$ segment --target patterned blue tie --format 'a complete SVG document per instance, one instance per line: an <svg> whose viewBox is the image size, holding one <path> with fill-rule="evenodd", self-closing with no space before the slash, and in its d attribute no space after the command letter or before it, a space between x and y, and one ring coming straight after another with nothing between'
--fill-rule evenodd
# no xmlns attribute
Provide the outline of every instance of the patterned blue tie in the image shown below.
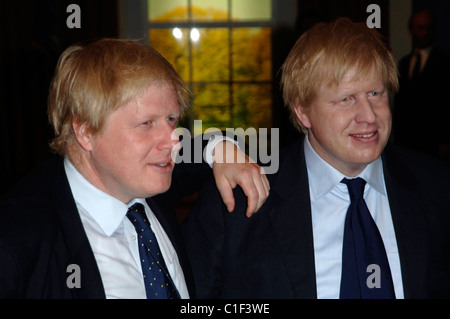
<svg viewBox="0 0 450 319"><path fill-rule="evenodd" d="M342 272L340 294L340 299L393 299L395 296L391 273L385 249L380 233L368 209L363 196L366 182L363 178L349 179L344 178L341 182L347 185L351 201L346 217L345 222L342 262Z"/></svg>
<svg viewBox="0 0 450 319"><path fill-rule="evenodd" d="M134 226L138 235L138 241L140 257L146 291L147 299L179 299L180 297L178 292L167 270L165 263L155 236L150 227L150 224L145 213L145 209L143 205L137 202L128 209L127 216Z"/></svg>

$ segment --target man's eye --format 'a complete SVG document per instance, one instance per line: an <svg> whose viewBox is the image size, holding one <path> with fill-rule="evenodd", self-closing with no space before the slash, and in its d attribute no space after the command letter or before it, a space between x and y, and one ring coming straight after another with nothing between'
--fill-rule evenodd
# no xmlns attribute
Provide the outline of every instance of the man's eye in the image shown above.
<svg viewBox="0 0 450 319"><path fill-rule="evenodd" d="M350 99L350 97L347 97L343 99L340 101L344 103L349 101Z"/></svg>
<svg viewBox="0 0 450 319"><path fill-rule="evenodd" d="M178 122L178 118L176 117L168 117L168 122L177 124Z"/></svg>
<svg viewBox="0 0 450 319"><path fill-rule="evenodd" d="M378 96L379 94L379 92L371 92L370 95L373 96Z"/></svg>

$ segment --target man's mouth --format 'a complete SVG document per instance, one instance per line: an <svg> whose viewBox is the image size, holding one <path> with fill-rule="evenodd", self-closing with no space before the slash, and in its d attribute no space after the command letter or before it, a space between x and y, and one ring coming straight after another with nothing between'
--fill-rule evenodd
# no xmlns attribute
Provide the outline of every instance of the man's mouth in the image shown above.
<svg viewBox="0 0 450 319"><path fill-rule="evenodd" d="M159 164L153 164L156 166L160 167L164 167L168 165L170 165L170 163L163 163Z"/></svg>
<svg viewBox="0 0 450 319"><path fill-rule="evenodd" d="M361 134L351 134L351 136L359 138L369 138L375 135L377 133L375 132L371 132L373 133Z"/></svg>

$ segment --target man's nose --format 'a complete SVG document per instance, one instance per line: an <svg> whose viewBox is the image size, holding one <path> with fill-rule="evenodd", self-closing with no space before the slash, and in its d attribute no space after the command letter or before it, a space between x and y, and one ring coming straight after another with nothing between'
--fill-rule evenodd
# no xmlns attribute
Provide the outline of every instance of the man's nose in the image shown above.
<svg viewBox="0 0 450 319"><path fill-rule="evenodd" d="M356 119L357 122L364 122L371 123L375 122L376 118L376 114L374 110L373 106L369 100L368 97L362 97L358 102L358 113Z"/></svg>
<svg viewBox="0 0 450 319"><path fill-rule="evenodd" d="M176 130L173 126L168 123L164 123L159 129L159 132L160 136L159 143L158 145L160 149L169 149L171 150L178 146L180 141L179 136Z"/></svg>

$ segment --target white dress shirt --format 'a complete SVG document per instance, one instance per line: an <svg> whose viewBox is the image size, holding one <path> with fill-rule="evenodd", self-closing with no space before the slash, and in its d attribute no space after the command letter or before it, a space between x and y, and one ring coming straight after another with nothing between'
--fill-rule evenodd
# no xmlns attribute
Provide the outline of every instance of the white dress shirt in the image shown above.
<svg viewBox="0 0 450 319"><path fill-rule="evenodd" d="M170 240L159 222L144 199L133 199L128 205L96 188L81 175L67 158L64 161L65 171L85 230L98 265L107 298L134 299L146 298L137 240L137 235L134 227L126 216L128 208L138 201L143 204L152 229L156 237L169 272L182 298L190 298L185 281L184 275L175 250ZM81 276L83 271L81 268Z"/></svg>
<svg viewBox="0 0 450 319"><path fill-rule="evenodd" d="M323 160L312 148L306 137L304 145L310 192L312 219L317 291L317 297L329 299L339 298L341 275L342 252L345 218L350 202L347 186L340 182L345 176ZM393 280L396 298L404 298L399 257L393 223L385 185L381 157L367 166L359 176L367 182L364 193L364 198L371 214L380 232L386 249Z"/></svg>

